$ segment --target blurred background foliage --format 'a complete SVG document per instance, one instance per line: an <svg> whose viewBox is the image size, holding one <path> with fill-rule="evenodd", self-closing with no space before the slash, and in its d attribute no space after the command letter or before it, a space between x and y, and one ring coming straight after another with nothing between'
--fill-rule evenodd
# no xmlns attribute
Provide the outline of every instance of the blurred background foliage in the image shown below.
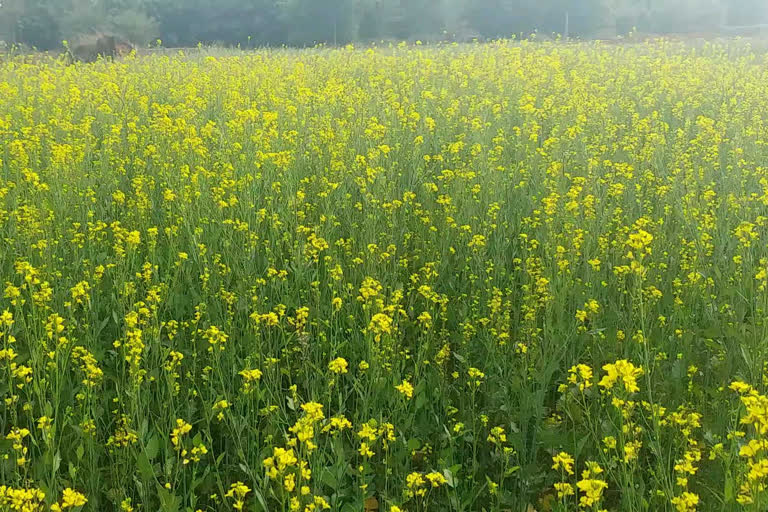
<svg viewBox="0 0 768 512"><path fill-rule="evenodd" d="M0 40L46 50L60 47L62 39L74 40L87 34L115 33L140 46L158 43L171 47L191 47L199 43L246 47L283 45L304 46L388 40L466 40L530 35L535 31L542 37L557 34L586 38L611 38L634 31L644 33L696 33L734 30L741 26L768 23L768 3L763 0L220 0L213 2L206 0L0 0Z"/></svg>

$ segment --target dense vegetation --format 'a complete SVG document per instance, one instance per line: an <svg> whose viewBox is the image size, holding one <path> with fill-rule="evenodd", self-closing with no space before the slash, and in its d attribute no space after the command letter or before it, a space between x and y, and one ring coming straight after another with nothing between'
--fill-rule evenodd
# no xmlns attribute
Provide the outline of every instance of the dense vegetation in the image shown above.
<svg viewBox="0 0 768 512"><path fill-rule="evenodd" d="M213 43L246 47L283 44L303 46L327 43L407 39L467 41L475 37L492 38L540 32L544 34L563 33L585 37L625 34L634 28L646 32L697 32L719 30L723 24L746 25L768 22L768 7L763 0L402 0L211 0L1 0L0 5L0 40L22 43L42 49L60 48L62 39L71 41L94 31L115 32L141 45L162 41L166 46L179 47Z"/></svg>
<svg viewBox="0 0 768 512"><path fill-rule="evenodd" d="M52 60L32 63L16 58L0 62L0 394L1 510L292 510L389 511L622 510L764 510L768 499L768 376L766 372L768 285L768 70L765 57L739 46L691 49L665 44L623 47L498 42L491 45L276 51L190 58L158 56L67 66Z"/></svg>

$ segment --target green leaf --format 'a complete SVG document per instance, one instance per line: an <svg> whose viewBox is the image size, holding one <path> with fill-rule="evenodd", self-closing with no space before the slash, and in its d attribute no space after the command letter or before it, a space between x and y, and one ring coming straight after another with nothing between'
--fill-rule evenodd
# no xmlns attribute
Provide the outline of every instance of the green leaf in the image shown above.
<svg viewBox="0 0 768 512"><path fill-rule="evenodd" d="M337 489L338 485L338 481L336 477L330 469L326 467L321 470L319 477L320 482L325 485L333 489Z"/></svg>
<svg viewBox="0 0 768 512"><path fill-rule="evenodd" d="M156 435L152 435L149 440L145 448L145 453L149 461L154 460L157 456L159 451L160 445L159 439Z"/></svg>
<svg viewBox="0 0 768 512"><path fill-rule="evenodd" d="M337 437L332 440L331 446L333 453L337 458L337 460L345 460L346 455L345 454L345 450L343 442Z"/></svg>
<svg viewBox="0 0 768 512"><path fill-rule="evenodd" d="M169 490L157 484L157 489L160 500L161 512L178 512L180 503L180 498L179 498Z"/></svg>
<svg viewBox="0 0 768 512"><path fill-rule="evenodd" d="M457 484L457 480L453 472L449 468L445 468L447 469L444 469L443 474L446 480L447 485L451 487L451 488L455 488Z"/></svg>
<svg viewBox="0 0 768 512"><path fill-rule="evenodd" d="M59 451L57 450L53 457L52 464L51 472L54 474L58 471L62 458Z"/></svg>
<svg viewBox="0 0 768 512"><path fill-rule="evenodd" d="M137 460L137 467L143 479L149 481L154 478L154 471L151 463L149 459L146 454L142 452L138 455Z"/></svg>
<svg viewBox="0 0 768 512"><path fill-rule="evenodd" d="M417 395L415 401L415 411L419 411L424 408L424 407L428 402L427 393L422 392L418 392L418 389L417 391Z"/></svg>
<svg viewBox="0 0 768 512"><path fill-rule="evenodd" d="M109 317L105 317L100 323L97 331L97 335L101 333L107 325L109 323L110 319Z"/></svg>
<svg viewBox="0 0 768 512"><path fill-rule="evenodd" d="M729 470L725 476L724 499L726 503L733 503L734 499L734 484L732 476Z"/></svg>

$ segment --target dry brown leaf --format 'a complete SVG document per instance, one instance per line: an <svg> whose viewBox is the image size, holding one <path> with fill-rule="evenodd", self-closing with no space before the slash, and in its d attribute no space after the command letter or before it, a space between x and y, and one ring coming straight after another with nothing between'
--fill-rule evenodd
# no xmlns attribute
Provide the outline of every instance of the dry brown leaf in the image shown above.
<svg viewBox="0 0 768 512"><path fill-rule="evenodd" d="M379 510L379 503L375 496L371 496L364 501L364 512L375 512Z"/></svg>

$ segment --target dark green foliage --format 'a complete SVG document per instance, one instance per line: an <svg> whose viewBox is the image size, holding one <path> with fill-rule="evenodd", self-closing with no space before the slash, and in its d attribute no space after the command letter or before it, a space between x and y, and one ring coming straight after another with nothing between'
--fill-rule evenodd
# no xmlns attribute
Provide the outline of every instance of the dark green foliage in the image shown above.
<svg viewBox="0 0 768 512"><path fill-rule="evenodd" d="M194 46L201 42L245 46L264 45L278 42L278 36L282 31L278 21L279 8L274 0L222 0L216 3L200 0L150 0L147 7L149 14L159 21L160 27L160 37L166 46Z"/></svg>
<svg viewBox="0 0 768 512"><path fill-rule="evenodd" d="M17 20L16 35L18 41L40 50L48 50L57 47L60 42L60 34L59 27L53 15L47 7L41 3L40 5L33 5L25 10Z"/></svg>
<svg viewBox="0 0 768 512"><path fill-rule="evenodd" d="M247 47L288 45L343 44L356 41L433 40L465 40L476 37L487 39L529 35L534 32L548 36L567 32L570 37L610 37L636 30L648 33L717 32L723 25L736 26L768 23L768 4L763 0L221 0L214 2L207 0L1 0L0 5L0 39L45 49L60 46L61 39L75 40L84 35L115 33L139 46L145 46L160 38L166 47L191 47L199 43Z"/></svg>
<svg viewBox="0 0 768 512"><path fill-rule="evenodd" d="M360 1L355 0L286 0L282 5L281 19L285 30L284 36L289 43L301 46L319 43L328 43L332 44L345 43L356 39L359 16Z"/></svg>

